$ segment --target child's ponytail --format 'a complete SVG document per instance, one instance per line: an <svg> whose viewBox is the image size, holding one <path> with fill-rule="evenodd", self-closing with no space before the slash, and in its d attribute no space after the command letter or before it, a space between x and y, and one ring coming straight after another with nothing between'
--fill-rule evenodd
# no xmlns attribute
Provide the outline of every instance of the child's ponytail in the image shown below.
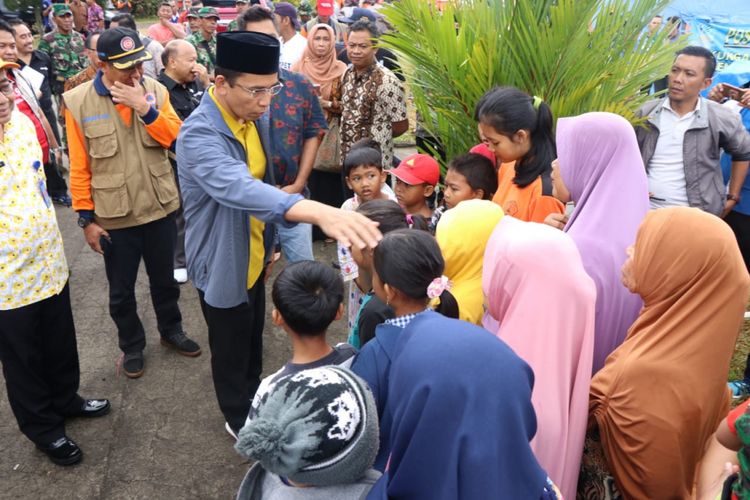
<svg viewBox="0 0 750 500"><path fill-rule="evenodd" d="M475 117L480 123L490 126L498 133L510 138L519 130L527 130L530 134L531 149L524 157L516 160L514 184L522 188L527 186L541 176L548 176L551 171L551 163L556 157L556 149L553 128L553 115L550 107L539 97L529 95L514 87L495 87L484 94L476 106Z"/></svg>
<svg viewBox="0 0 750 500"><path fill-rule="evenodd" d="M436 307L435 311L445 316L450 318L459 319L459 306L455 298L449 290L444 290L441 294L439 298L441 303Z"/></svg>

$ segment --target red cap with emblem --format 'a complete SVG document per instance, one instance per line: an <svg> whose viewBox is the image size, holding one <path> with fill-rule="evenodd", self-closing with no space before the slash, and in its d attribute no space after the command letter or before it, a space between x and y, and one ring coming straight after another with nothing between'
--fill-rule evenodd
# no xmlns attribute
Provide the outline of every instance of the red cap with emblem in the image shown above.
<svg viewBox="0 0 750 500"><path fill-rule="evenodd" d="M388 170L389 173L409 185L428 184L434 186L439 182L440 174L440 169L437 161L429 155L423 154L412 154L404 159L396 169Z"/></svg>

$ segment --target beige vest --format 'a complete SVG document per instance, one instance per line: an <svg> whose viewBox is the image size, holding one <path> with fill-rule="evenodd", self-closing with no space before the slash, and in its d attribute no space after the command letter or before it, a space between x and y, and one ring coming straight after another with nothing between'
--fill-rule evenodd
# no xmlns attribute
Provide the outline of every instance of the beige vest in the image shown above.
<svg viewBox="0 0 750 500"><path fill-rule="evenodd" d="M167 156L167 150L151 137L139 117L134 116L130 127L125 126L110 97L97 94L92 80L63 94L65 103L84 135L84 146L89 157L91 177L91 190L94 206L96 223L106 229L120 229L139 225L160 219L177 209L180 203L173 170ZM154 95L157 109L165 102L167 91L161 84L149 78L143 78L146 91Z"/></svg>

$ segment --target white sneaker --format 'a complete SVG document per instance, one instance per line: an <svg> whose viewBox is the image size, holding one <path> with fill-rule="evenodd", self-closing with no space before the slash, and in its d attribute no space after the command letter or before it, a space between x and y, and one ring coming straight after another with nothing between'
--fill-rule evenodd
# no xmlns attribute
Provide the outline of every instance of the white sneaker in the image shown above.
<svg viewBox="0 0 750 500"><path fill-rule="evenodd" d="M237 435L232 429L228 423L229 422L225 422L225 429L232 438L236 441L237 439Z"/></svg>
<svg viewBox="0 0 750 500"><path fill-rule="evenodd" d="M182 284L187 282L188 280L187 270L184 268L177 268L179 269L174 269L174 280L178 283Z"/></svg>

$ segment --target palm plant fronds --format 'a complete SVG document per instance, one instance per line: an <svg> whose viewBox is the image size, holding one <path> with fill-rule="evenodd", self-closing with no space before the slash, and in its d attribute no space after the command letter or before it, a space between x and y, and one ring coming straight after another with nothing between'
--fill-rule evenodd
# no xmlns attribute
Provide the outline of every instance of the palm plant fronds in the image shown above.
<svg viewBox="0 0 750 500"><path fill-rule="evenodd" d="M684 45L684 39L675 44L667 44L667 29L652 37L644 35L643 26L669 2L665 0L464 0L459 3L449 3L442 12L437 12L428 0L401 0L383 10L396 31L384 36L381 43L397 53L406 75L425 129L440 139L449 158L465 152L478 141L473 107L484 92L496 85L511 85L544 99L552 108L555 117L569 116L591 111L608 111L620 114L635 123L634 111L649 98L641 89L667 74L677 49Z"/></svg>

